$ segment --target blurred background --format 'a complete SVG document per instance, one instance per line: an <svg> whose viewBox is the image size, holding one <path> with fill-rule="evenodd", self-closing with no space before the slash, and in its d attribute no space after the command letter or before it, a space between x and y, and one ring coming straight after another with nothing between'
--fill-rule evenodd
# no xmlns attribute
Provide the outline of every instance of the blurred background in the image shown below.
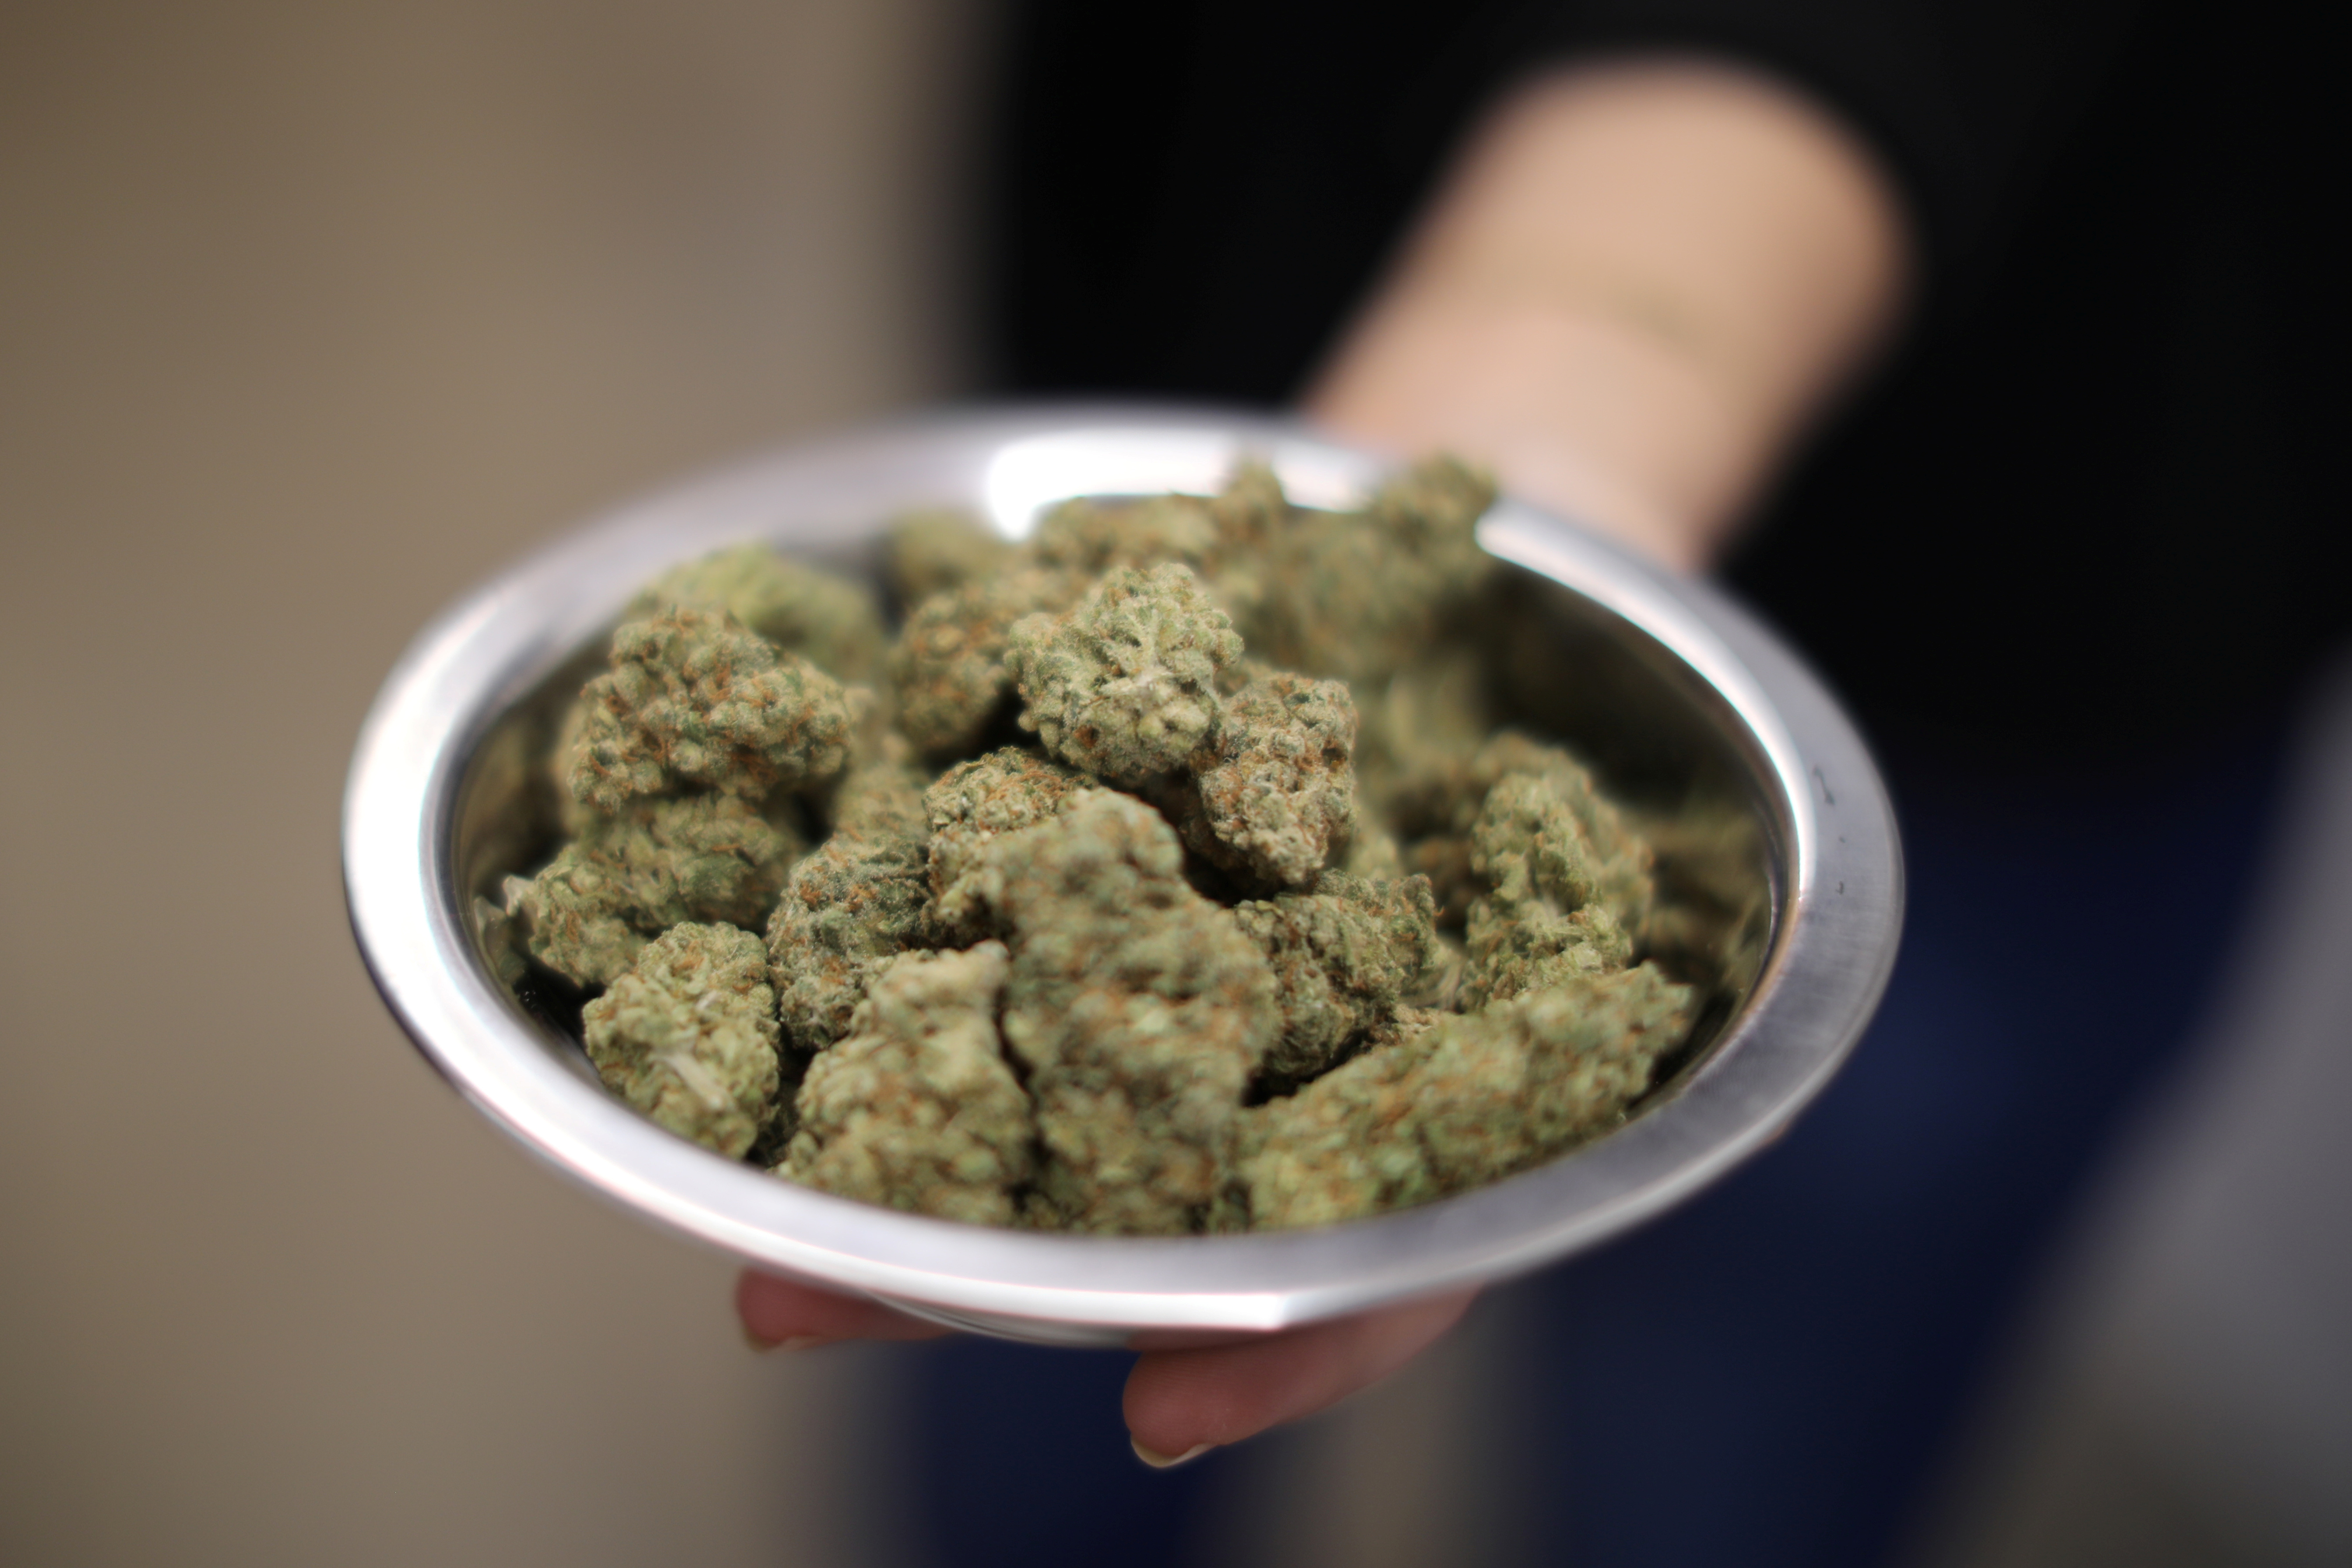
<svg viewBox="0 0 2352 1568"><path fill-rule="evenodd" d="M998 20L986 0L670 0L35 5L0 2L0 676L5 706L0 1131L0 1560L12 1563L921 1563L903 1494L908 1348L755 1357L732 1324L729 1261L625 1218L532 1164L433 1077L375 1000L343 925L336 846L341 777L362 714L414 630L471 581L620 496L747 449L981 389L969 320L972 178ZM2147 1124L2096 1203L1916 1542L1923 1565L2352 1562L2347 1169L2326 1107L2350 1103L2338 965L2352 915L2352 686L2336 681L2308 723L2293 841L2199 1077ZM1436 1355L1329 1417L1253 1446L1193 1530L1202 1562L1543 1562L1510 1528L1482 1402L1530 1325L1524 1297L1504 1291Z"/></svg>

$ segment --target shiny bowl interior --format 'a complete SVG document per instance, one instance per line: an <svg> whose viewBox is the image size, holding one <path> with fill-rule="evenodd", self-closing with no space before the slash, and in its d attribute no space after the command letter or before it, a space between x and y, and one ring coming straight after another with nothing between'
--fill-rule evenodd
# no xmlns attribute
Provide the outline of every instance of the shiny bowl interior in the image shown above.
<svg viewBox="0 0 2352 1568"><path fill-rule="evenodd" d="M476 590L422 632L388 680L362 735L345 801L345 880L359 945L389 1005L429 1060L507 1132L595 1191L768 1268L983 1332L1079 1344L1273 1329L1527 1270L1590 1245L1688 1196L1769 1139L1826 1081L1859 1036L1890 971L1901 915L1899 850L1884 790L1864 747L1832 701L1770 635L1709 588L1661 571L1562 521L1507 499L1481 523L1481 543L1515 567L1495 664L1514 720L1575 747L1625 801L1664 821L1698 814L1741 830L1661 862L1702 910L1676 961L1709 998L1690 1040L1623 1126L1538 1169L1427 1207L1317 1231L1173 1239L1107 1239L991 1229L898 1213L796 1187L671 1135L604 1092L587 1063L561 997L501 985L483 954L477 913L508 874L535 870L556 841L545 758L558 713L602 659L604 637L637 586L667 564L755 538L824 565L873 575L886 521L912 507L963 506L1017 536L1046 504L1073 496L1213 489L1238 455L1267 458L1298 503L1348 505L1383 465L1277 422L1099 408L977 413L896 426L745 463L620 508Z"/></svg>

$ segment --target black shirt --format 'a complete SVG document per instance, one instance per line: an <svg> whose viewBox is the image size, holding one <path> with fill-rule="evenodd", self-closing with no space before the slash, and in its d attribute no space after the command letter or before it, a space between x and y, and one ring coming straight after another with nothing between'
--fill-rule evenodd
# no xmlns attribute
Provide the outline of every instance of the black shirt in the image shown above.
<svg viewBox="0 0 2352 1568"><path fill-rule="evenodd" d="M2209 7L1974 0L1606 0L1398 5L1207 0L1133 8L1039 0L1018 10L997 150L990 303L1004 389L1277 402L1293 394L1367 288L1472 119L1518 77L1579 53L1667 47L1730 57L1791 80L1853 125L1893 171L1924 256L1922 299L1899 350L1792 467L1728 574L1806 648L1878 732L2037 760L2130 758L2258 719L2346 627L2344 479L2330 458L2343 407L2345 245L2330 220L2345 181L2320 46L2271 0L2219 16Z"/></svg>

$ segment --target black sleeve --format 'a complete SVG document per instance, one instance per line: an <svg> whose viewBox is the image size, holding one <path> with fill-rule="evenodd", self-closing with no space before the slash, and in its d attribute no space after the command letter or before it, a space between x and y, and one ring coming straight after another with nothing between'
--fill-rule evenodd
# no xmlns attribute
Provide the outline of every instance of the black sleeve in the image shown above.
<svg viewBox="0 0 2352 1568"><path fill-rule="evenodd" d="M1376 275L1383 256L1480 113L1521 78L1568 58L1621 50L1685 49L1744 63L1792 83L1858 129L1893 172L1913 219L1933 308L1970 292L2053 149L2103 74L2134 0L1171 0L1122 7L1091 0L1026 0L1011 8L992 178L987 298L1001 383L1024 391L1121 390L1272 400L1284 396Z"/></svg>
<svg viewBox="0 0 2352 1568"><path fill-rule="evenodd" d="M1764 70L1801 89L1858 131L1893 175L1910 212L1932 301L1978 276L2038 183L2038 175L2091 99L2131 20L2132 0L2078 0L2072 4L2014 0L1576 0L1522 11L1497 33L1498 57L1534 62L1612 50L1676 49L1718 55Z"/></svg>

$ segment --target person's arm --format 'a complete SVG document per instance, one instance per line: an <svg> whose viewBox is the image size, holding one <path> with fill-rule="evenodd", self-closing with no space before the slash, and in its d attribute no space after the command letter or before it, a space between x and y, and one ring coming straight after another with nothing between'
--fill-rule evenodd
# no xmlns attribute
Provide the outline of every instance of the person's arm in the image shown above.
<svg viewBox="0 0 2352 1568"><path fill-rule="evenodd" d="M1347 337L1308 402L1309 413L1345 437L1406 456L1445 446L1494 465L1506 486L1605 528L1680 567L1704 564L1799 431L1884 331L1902 292L1905 242L1896 207L1869 159L1822 113L1759 78L1705 63L1654 61L1588 67L1541 78L1507 100L1477 136L1388 284ZM1472 1299L1460 1292L1242 1343L1144 1351L1128 1384L1124 1412L1139 1451L1158 1464L1318 1412L1393 1372L1451 1327ZM925 1338L947 1332L876 1305L749 1273L737 1292L745 1332L760 1343L804 1346L849 1338Z"/></svg>
<svg viewBox="0 0 2352 1568"><path fill-rule="evenodd" d="M1506 488L1614 533L1682 569L1705 566L1815 413L1885 336L1904 294L1906 243L1902 215L1885 176L1850 133L1803 98L1755 73L1696 59L1657 59L1588 64L1538 78L1507 99L1475 138L1389 278L1347 335L1306 401L1308 414L1341 436L1406 456L1446 447L1493 465Z"/></svg>

